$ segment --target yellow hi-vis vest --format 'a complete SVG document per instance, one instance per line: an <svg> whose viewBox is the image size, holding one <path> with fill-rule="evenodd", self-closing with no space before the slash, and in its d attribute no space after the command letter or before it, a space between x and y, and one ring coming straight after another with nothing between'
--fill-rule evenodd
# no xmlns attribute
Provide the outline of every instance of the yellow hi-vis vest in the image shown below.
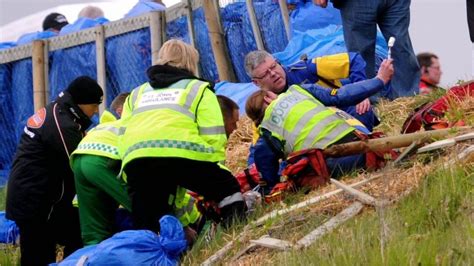
<svg viewBox="0 0 474 266"><path fill-rule="evenodd" d="M110 122L116 121L118 119L112 114L113 113L107 110L104 110L101 116L100 117L99 122L100 124Z"/></svg>
<svg viewBox="0 0 474 266"><path fill-rule="evenodd" d="M194 223L200 218L201 214L198 210L196 204L196 200L192 196L188 194L186 189L178 186L177 188L176 195L170 195L168 200L168 204L173 207L173 211L174 215L178 218L184 227Z"/></svg>
<svg viewBox="0 0 474 266"><path fill-rule="evenodd" d="M117 120L115 121L109 122L98 125L87 133L87 135L83 138L74 151L71 156L71 161L75 154L81 154L96 155L106 157L117 160L120 160L119 152L118 147L118 142L119 136L126 130L122 125L121 120Z"/></svg>
<svg viewBox="0 0 474 266"><path fill-rule="evenodd" d="M287 155L292 152L310 148L316 148L323 149L347 135L355 129L345 121L344 112L334 108L326 107L305 90L297 85L293 85L284 93L279 95L267 108L262 122L260 126L260 130L263 128L271 132L273 136L280 140L284 145L284 153Z"/></svg>
<svg viewBox="0 0 474 266"><path fill-rule="evenodd" d="M167 88L154 89L150 84L146 83L134 90L125 103L122 118L127 129L119 141L119 149L122 156L122 169L132 160L145 157L175 157L210 162L217 162L225 160L225 145L227 138L225 133L223 117L216 97L212 91L208 89L209 84L203 81L186 79L175 83Z"/></svg>

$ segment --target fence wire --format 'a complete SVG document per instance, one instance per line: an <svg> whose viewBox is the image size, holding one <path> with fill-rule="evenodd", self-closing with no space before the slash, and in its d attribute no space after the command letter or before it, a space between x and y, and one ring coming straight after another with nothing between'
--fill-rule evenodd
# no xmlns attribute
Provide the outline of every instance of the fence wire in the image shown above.
<svg viewBox="0 0 474 266"><path fill-rule="evenodd" d="M0 187L4 185L20 135L27 120L34 112L32 65L31 53L32 44L9 49L7 53L1 52L2 60L8 62L0 65L0 140L4 147L0 151ZM119 93L128 92L147 81L146 71L151 65L151 39L148 16L144 16L120 21L103 26L107 31L104 45L105 53L106 109ZM49 40L47 88L49 93L48 102L53 101L68 85L76 77L86 75L98 80L96 52L96 31L90 29ZM244 69L244 58L247 53L257 48L246 4L244 0L219 0L219 7L221 20L229 54L238 81L243 82L250 81ZM266 49L270 52L282 51L287 42L279 8L278 1L270 0L252 0L259 27ZM194 31L195 46L200 55L199 69L201 77L211 81L219 81L219 77L206 22L203 7L193 10L192 26ZM177 38L191 44L191 39L187 17L183 15L167 23L165 39ZM9 60L3 60L6 53Z"/></svg>

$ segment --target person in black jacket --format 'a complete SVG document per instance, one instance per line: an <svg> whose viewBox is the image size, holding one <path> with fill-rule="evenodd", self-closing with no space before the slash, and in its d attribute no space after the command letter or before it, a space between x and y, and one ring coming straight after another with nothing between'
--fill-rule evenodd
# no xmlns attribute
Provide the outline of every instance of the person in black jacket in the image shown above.
<svg viewBox="0 0 474 266"><path fill-rule="evenodd" d="M103 91L96 81L83 75L71 82L66 90L60 93L57 99L38 111L28 119L14 158L7 189L6 217L16 222L20 230L21 265L44 265L55 262L56 256L56 244L64 245L64 257L82 246L77 208L72 207L72 201L75 194L74 178L69 163L69 157L83 137L86 129L92 124L90 119L98 110L98 105L102 102Z"/></svg>

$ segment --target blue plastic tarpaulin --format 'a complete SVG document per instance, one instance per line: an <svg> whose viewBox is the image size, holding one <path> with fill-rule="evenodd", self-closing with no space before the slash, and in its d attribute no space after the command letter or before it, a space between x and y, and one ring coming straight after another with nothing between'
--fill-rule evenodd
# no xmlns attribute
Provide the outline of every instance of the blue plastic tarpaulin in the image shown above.
<svg viewBox="0 0 474 266"><path fill-rule="evenodd" d="M240 115L245 114L245 105L248 98L251 94L259 89L255 84L251 83L238 83L224 82L220 82L215 85L215 90L217 95L222 95L227 97L231 99L239 105L239 111Z"/></svg>
<svg viewBox="0 0 474 266"><path fill-rule="evenodd" d="M10 244L14 244L18 242L19 236L19 229L15 222L6 218L5 216L5 212L4 211L0 211L0 243Z"/></svg>
<svg viewBox="0 0 474 266"><path fill-rule="evenodd" d="M86 247L75 252L58 265L76 265L80 259L86 265L179 265L179 255L187 248L187 244L182 226L178 219L172 216L166 215L160 219L160 235L147 230L131 230L120 232L96 245L91 247Z"/></svg>

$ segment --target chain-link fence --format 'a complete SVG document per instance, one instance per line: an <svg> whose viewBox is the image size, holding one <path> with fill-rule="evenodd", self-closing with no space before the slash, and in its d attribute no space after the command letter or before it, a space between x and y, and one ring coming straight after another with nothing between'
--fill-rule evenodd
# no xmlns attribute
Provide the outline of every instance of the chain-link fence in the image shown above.
<svg viewBox="0 0 474 266"><path fill-rule="evenodd" d="M45 96L44 103L53 101L75 77L86 75L96 79L105 89L105 108L120 92L127 92L147 81L146 70L156 59L158 49L166 39L177 38L194 45L200 54L199 68L201 77L213 81L219 81L219 75L202 1L183 1L182 3L166 11L166 15L154 12L137 17L125 19L62 36L50 38L42 41L44 45L43 64L34 66L44 68L44 75L33 77L33 66L38 60L33 59L33 43L0 51L0 140L3 146L0 152L0 187L5 183L15 149L27 119L41 106L41 100L35 97ZM285 47L287 39L278 1L273 0L251 1L220 0L216 2L223 35L227 44L227 52L238 82L248 82L250 78L246 75L243 65L244 58L247 53L258 48L255 35L252 25L257 27L263 43L263 48L271 52L281 51ZM44 94L33 93L33 84L43 84L45 89ZM253 8L255 15L248 11L249 7Z"/></svg>

